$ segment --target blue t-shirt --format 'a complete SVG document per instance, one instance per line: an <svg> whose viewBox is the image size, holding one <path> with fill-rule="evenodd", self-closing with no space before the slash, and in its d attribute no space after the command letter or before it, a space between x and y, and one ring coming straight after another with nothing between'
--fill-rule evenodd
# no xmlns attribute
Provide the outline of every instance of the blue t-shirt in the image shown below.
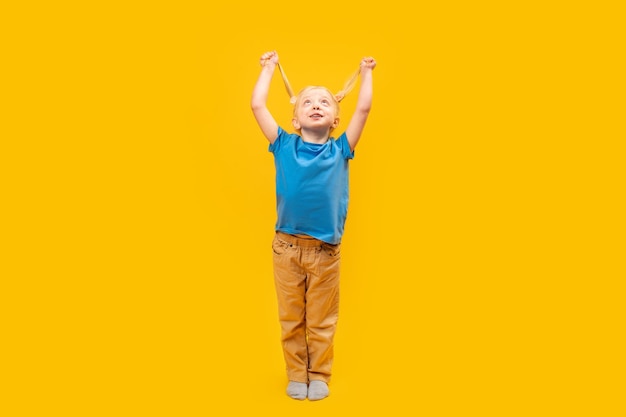
<svg viewBox="0 0 626 417"><path fill-rule="evenodd" d="M290 234L305 234L331 244L338 244L341 240L347 215L349 191L348 161L354 157L355 152L351 151L345 132L337 139L331 138L324 144L305 143L298 134L289 134L279 127L277 140L269 146L269 151L274 154L276 173L277 221L275 230Z"/></svg>

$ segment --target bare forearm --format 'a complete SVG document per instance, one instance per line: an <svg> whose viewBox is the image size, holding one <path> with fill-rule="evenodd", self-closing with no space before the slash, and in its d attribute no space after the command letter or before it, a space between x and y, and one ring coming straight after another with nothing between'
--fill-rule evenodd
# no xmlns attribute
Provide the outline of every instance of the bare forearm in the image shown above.
<svg viewBox="0 0 626 417"><path fill-rule="evenodd" d="M260 61L262 68L261 72L253 90L251 101L251 105L254 116L265 137L272 143L277 138L278 126L275 120L267 107L267 102L271 81L275 68L278 63L278 56L275 50L262 54Z"/></svg>
<svg viewBox="0 0 626 417"><path fill-rule="evenodd" d="M256 109L263 108L266 106L270 86L272 77L275 69L275 65L265 65L262 69L258 79L253 90L251 102L252 109Z"/></svg>
<svg viewBox="0 0 626 417"><path fill-rule="evenodd" d="M373 95L373 81L372 72L376 65L376 61L371 57L366 57L361 62L360 70L361 81L360 88L355 111L346 130L346 134L352 151L359 141L371 108Z"/></svg>
<svg viewBox="0 0 626 417"><path fill-rule="evenodd" d="M373 84L372 69L368 68L363 68L360 75L361 79L360 88L355 111L363 113L369 113L372 104L373 92Z"/></svg>

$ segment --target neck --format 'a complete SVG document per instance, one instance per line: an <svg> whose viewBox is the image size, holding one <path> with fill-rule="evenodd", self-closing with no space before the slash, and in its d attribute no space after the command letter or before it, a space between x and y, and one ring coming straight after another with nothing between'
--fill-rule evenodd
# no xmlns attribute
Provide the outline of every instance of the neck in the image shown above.
<svg viewBox="0 0 626 417"><path fill-rule="evenodd" d="M322 131L313 130L309 130L301 129L301 136L303 141L313 143L322 144L327 142L330 137L330 128Z"/></svg>

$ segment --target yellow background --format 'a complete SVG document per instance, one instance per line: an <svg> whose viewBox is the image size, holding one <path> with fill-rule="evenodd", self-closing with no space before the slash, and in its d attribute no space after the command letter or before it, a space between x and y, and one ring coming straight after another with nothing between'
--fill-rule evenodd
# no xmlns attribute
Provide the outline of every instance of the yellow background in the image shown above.
<svg viewBox="0 0 626 417"><path fill-rule="evenodd" d="M2 221L0 416L202 416L207 415L364 416L625 416L624 307L624 15L615 2L301 2L281 1L209 4L204 2L19 2L20 6L2 6L1 151ZM318 83L337 91L366 54L376 57L374 107L351 166L351 199L342 252L342 302L331 396L322 402L296 402L287 397L272 278L270 245L275 218L272 156L249 108L250 93L260 69L257 58L272 48L277 50L294 89ZM280 125L290 128L290 105L277 72L268 103ZM344 129L357 97L354 93L341 102Z"/></svg>

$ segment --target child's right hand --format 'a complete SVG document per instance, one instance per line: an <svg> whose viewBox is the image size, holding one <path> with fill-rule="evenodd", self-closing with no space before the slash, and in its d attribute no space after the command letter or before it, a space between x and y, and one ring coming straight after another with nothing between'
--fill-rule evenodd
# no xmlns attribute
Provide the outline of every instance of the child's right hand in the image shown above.
<svg viewBox="0 0 626 417"><path fill-rule="evenodd" d="M268 65L274 65L278 64L279 60L278 55L276 51L270 51L263 54L260 59L260 65L264 67Z"/></svg>
<svg viewBox="0 0 626 417"><path fill-rule="evenodd" d="M373 70L376 66L376 62L374 58L372 57L367 57L363 58L360 64L361 69L362 68L366 68L371 69Z"/></svg>

